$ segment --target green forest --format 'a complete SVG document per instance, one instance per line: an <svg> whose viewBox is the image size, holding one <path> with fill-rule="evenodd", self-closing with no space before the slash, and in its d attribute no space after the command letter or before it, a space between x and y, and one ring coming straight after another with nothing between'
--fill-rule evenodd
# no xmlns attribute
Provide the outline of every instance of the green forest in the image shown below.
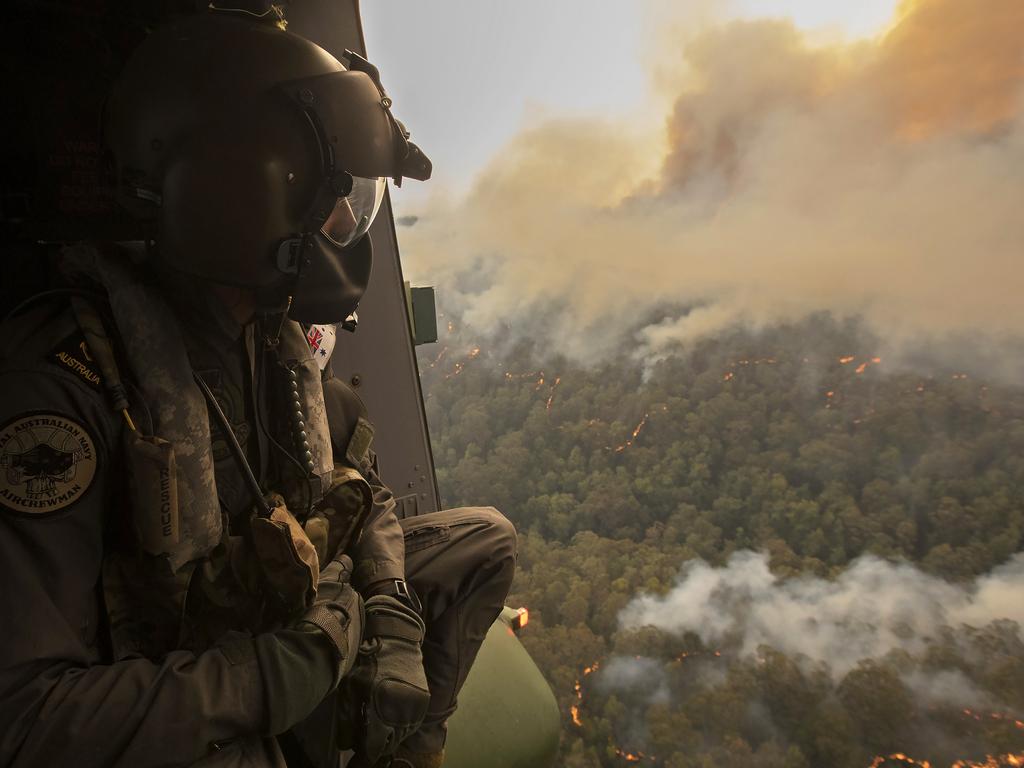
<svg viewBox="0 0 1024 768"><path fill-rule="evenodd" d="M452 322L439 343L419 348L419 363L440 488L445 506L490 503L504 511L521 531L519 568L509 604L529 606L532 620L521 638L551 684L564 716L560 764L574 768L642 764L672 768L723 766L771 768L1024 765L1024 645L1018 624L996 615L940 624L898 623L860 659L854 639L883 637L870 621L849 628L843 618L787 627L785 614L757 629L751 619L764 602L730 604L728 591L710 593L706 625L685 626L670 600L706 579L725 579L766 562L767 595L784 607L805 606L813 593L833 605L843 574L882 572L882 593L903 578L934 591L936 615L981 588L1012 588L1024 519L1024 390L947 364L912 369L880 353L880 342L859 325L816 316L797 324L720 335L660 360L640 360L627 348L615 359L573 362L526 341L495 345ZM813 637L830 638L853 660L843 664L804 646ZM653 623L623 620L641 595L659 618ZM729 606L731 620L715 633L716 605ZM768 633L786 647L753 642Z"/></svg>

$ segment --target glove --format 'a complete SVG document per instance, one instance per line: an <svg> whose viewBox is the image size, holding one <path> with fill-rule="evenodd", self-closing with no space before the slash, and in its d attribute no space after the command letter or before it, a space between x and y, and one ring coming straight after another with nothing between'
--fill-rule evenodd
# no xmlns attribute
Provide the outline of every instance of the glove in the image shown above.
<svg viewBox="0 0 1024 768"><path fill-rule="evenodd" d="M305 534L313 544L322 563L335 555L345 552L358 540L364 523L371 510L373 502L373 492L368 483L357 470L337 465L332 473L331 485L321 505L321 509L313 513L304 523Z"/></svg>
<svg viewBox="0 0 1024 768"><path fill-rule="evenodd" d="M416 612L391 596L377 594L365 602L366 621L364 641L360 647L358 661L349 680L347 701L343 698L340 741L345 741L344 730L355 723L359 723L353 738L356 755L362 764L373 765L381 758L394 754L401 742L418 729L426 713L430 696L423 667L421 649L425 628L423 621ZM353 716L351 705L353 701L363 702L362 712Z"/></svg>
<svg viewBox="0 0 1024 768"><path fill-rule="evenodd" d="M273 613L286 623L311 606L317 594L319 562L315 547L292 514L288 510L282 497L277 494L272 494L266 499L272 508L270 517L254 516L250 522L250 539L264 576L264 588Z"/></svg>
<svg viewBox="0 0 1024 768"><path fill-rule="evenodd" d="M348 556L342 555L332 561L319 575L319 583L316 600L296 623L295 628L307 631L319 630L324 633L333 645L338 666L331 689L335 688L340 680L349 674L355 664L365 621L363 599L350 585L352 562Z"/></svg>
<svg viewBox="0 0 1024 768"><path fill-rule="evenodd" d="M254 639L267 700L267 720L265 733L270 736L280 734L306 719L351 669L357 656L363 624L362 597L350 587L351 561L346 557L340 557L329 564L319 575L319 590L316 601L294 623L273 632L257 635ZM325 648L324 639L331 650Z"/></svg>

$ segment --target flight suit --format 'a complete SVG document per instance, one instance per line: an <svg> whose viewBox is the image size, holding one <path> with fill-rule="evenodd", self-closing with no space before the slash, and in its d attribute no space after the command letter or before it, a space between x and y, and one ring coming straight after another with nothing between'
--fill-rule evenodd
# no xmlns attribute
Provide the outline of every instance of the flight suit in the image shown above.
<svg viewBox="0 0 1024 768"><path fill-rule="evenodd" d="M313 634L281 628L269 632L226 632L206 649L173 649L157 658L113 656L101 578L105 560L123 537L127 497L121 417L111 410L75 317L60 299L39 304L4 325L0 346L0 578L0 612L6 629L0 639L0 764L16 766L285 765L276 736L302 722L329 694L336 667L329 644ZM494 620L510 585L515 559L515 530L498 512L488 508L453 510L398 522L392 496L374 473L368 450L359 465L373 489L373 505L359 541L349 552L356 564L354 584L369 594L405 577L420 598L427 631L422 652L432 698L424 726L408 742L413 751L433 751L444 745L444 724L490 623ZM273 479L275 460L269 438L253 423L262 409L273 410L266 393L253 390L255 336L252 326L241 328L223 311L191 312L187 295L180 297L179 312L191 366L210 387L260 479ZM218 498L229 526L243 518L251 502L237 463L210 419ZM360 411L358 399L338 380L324 384L334 401L348 403L330 423L336 458L344 461L360 417L350 423L342 416ZM132 414L144 431L153 429L151 410L136 387L127 386Z"/></svg>

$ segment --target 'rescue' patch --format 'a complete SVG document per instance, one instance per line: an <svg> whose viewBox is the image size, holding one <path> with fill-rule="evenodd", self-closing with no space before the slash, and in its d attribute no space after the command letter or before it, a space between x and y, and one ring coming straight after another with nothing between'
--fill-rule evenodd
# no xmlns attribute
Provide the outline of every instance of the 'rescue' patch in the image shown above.
<svg viewBox="0 0 1024 768"><path fill-rule="evenodd" d="M66 338L51 350L51 360L72 373L93 387L99 390L101 381L98 369L86 343L84 335L79 332Z"/></svg>
<svg viewBox="0 0 1024 768"><path fill-rule="evenodd" d="M98 462L94 440L82 426L68 417L53 413L21 414L0 427L0 506L19 513L41 515L62 510L77 501L87 492L95 476Z"/></svg>

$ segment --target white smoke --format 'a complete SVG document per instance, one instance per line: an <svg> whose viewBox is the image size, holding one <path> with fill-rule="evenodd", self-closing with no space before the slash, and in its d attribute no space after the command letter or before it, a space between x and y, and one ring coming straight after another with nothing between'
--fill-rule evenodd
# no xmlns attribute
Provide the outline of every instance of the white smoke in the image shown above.
<svg viewBox="0 0 1024 768"><path fill-rule="evenodd" d="M649 692L648 703L667 702L670 698L669 690L665 682L662 662L652 658L615 656L600 668L597 678L597 683L600 688L611 691L641 688Z"/></svg>
<svg viewBox="0 0 1024 768"><path fill-rule="evenodd" d="M833 581L810 576L783 580L770 573L767 555L744 551L733 554L724 568L714 568L701 561L685 565L678 584L665 596L643 595L630 602L618 617L623 627L653 626L671 633L695 632L705 644L713 647L727 640L738 643L741 655L753 655L764 644L788 654L827 664L839 678L864 659L878 659L897 649L918 657L947 627L982 626L1001 618L1024 624L1024 553L1017 554L1006 564L968 585L957 585L929 575L908 564L888 562L872 556L860 557Z"/></svg>

